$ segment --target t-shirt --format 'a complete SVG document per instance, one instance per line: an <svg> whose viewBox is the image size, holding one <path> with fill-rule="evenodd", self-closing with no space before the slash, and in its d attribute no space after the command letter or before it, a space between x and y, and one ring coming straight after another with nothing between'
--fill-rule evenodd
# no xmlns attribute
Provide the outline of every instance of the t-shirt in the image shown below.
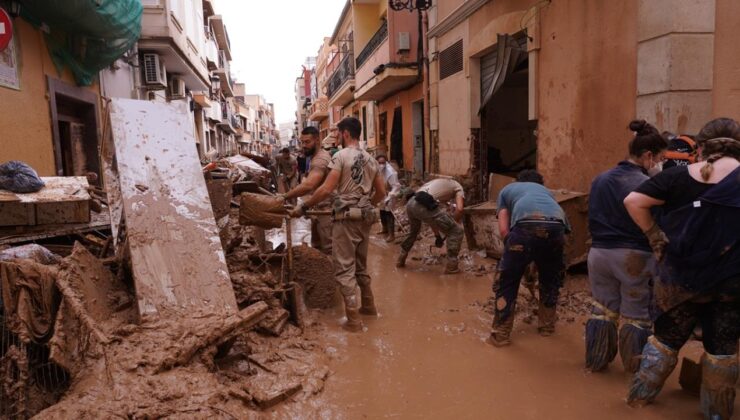
<svg viewBox="0 0 740 420"><path fill-rule="evenodd" d="M691 177L687 166L676 166L663 171L639 185L635 191L665 202L661 209L665 213L669 213L674 210L692 202L715 184L709 184L698 181Z"/></svg>
<svg viewBox="0 0 740 420"><path fill-rule="evenodd" d="M431 195L440 202L445 203L459 196L464 197L464 191L462 186L456 180L445 178L439 178L428 182L421 186L417 191L424 191Z"/></svg>
<svg viewBox="0 0 740 420"><path fill-rule="evenodd" d="M346 203L365 205L369 205L369 197L373 186L374 180L378 173L378 166L377 162L370 154L365 151L355 147L347 147L334 154L329 165L329 170L335 170L340 172L340 176L336 191L339 199Z"/></svg>
<svg viewBox="0 0 740 420"><path fill-rule="evenodd" d="M651 251L648 240L629 215L623 203L626 196L641 184L650 178L642 167L628 161L622 161L614 168L597 176L593 182L590 190L588 219L592 240L592 247L610 249L621 248Z"/></svg>
<svg viewBox="0 0 740 420"><path fill-rule="evenodd" d="M531 182L515 182L503 188L499 194L497 202L497 206L498 210L507 209L510 213L511 220L510 224L511 228L519 222L526 220L543 220L560 221L566 226L566 230L571 230L564 212L560 206L555 200L552 194L547 188L540 184Z"/></svg>
<svg viewBox="0 0 740 420"><path fill-rule="evenodd" d="M322 175L322 184L329 172L329 165L331 161L331 156L329 152L322 149L310 157L308 168L309 172L316 170L317 171L321 171ZM322 208L330 206L333 200L334 196L333 192L329 197L317 205L317 207Z"/></svg>
<svg viewBox="0 0 740 420"><path fill-rule="evenodd" d="M287 175L294 175L297 167L297 159L291 155L287 158L286 158L281 155L276 156L276 163L279 170L279 173Z"/></svg>

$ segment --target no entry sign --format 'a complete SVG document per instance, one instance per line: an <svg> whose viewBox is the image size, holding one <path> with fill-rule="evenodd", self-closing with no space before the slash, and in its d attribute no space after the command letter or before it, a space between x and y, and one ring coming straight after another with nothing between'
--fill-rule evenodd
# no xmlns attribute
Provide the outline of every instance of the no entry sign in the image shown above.
<svg viewBox="0 0 740 420"><path fill-rule="evenodd" d="M7 12L2 8L0 8L0 51L3 51L9 44L13 36L12 23L11 19Z"/></svg>

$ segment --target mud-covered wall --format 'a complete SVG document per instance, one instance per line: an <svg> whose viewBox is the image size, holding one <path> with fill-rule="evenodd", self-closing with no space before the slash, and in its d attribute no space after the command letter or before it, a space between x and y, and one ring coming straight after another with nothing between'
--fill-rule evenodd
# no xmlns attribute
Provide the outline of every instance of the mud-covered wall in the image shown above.
<svg viewBox="0 0 740 420"><path fill-rule="evenodd" d="M541 9L540 19L540 46L537 72L538 130L538 169L543 173L547 185L554 188L565 188L587 192L593 177L613 165L625 154L630 135L626 127L635 114L636 90L637 0L629 0L585 2L578 0L558 0Z"/></svg>
<svg viewBox="0 0 740 420"><path fill-rule="evenodd" d="M0 163L10 160L20 160L29 164L42 176L56 176L52 131L52 126L46 77L58 78L74 86L74 80L67 69L60 75L57 71L48 54L42 33L21 19L17 18L13 21L20 80L20 90L0 87L0 150ZM97 84L90 89L97 92Z"/></svg>
<svg viewBox="0 0 740 420"><path fill-rule="evenodd" d="M740 54L738 54L738 46L740 42L740 33L737 29L737 25L740 20L740 3L736 0L716 0L716 12L714 46L714 67L712 116L717 117L728 117L740 119Z"/></svg>

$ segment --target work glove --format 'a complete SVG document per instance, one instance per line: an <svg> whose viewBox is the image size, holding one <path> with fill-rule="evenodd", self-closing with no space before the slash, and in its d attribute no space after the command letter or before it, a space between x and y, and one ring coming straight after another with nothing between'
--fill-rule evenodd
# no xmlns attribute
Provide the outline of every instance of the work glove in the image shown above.
<svg viewBox="0 0 740 420"><path fill-rule="evenodd" d="M662 261L665 253L665 249L669 241L669 240L665 233L658 227L657 223L654 223L648 230L644 232L644 233L648 240L657 261Z"/></svg>
<svg viewBox="0 0 740 420"><path fill-rule="evenodd" d="M437 234L436 237L435 243L435 247L440 248L443 246L446 239L447 238L443 237L442 236Z"/></svg>

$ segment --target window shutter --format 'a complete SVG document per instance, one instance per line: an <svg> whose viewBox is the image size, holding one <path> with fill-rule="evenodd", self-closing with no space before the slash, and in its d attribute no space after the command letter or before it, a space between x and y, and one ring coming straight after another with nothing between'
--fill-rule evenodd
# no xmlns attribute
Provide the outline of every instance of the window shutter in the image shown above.
<svg viewBox="0 0 740 420"><path fill-rule="evenodd" d="M447 48L441 51L439 56L440 76L440 80L444 79L454 74L463 70L463 41L459 40Z"/></svg>

